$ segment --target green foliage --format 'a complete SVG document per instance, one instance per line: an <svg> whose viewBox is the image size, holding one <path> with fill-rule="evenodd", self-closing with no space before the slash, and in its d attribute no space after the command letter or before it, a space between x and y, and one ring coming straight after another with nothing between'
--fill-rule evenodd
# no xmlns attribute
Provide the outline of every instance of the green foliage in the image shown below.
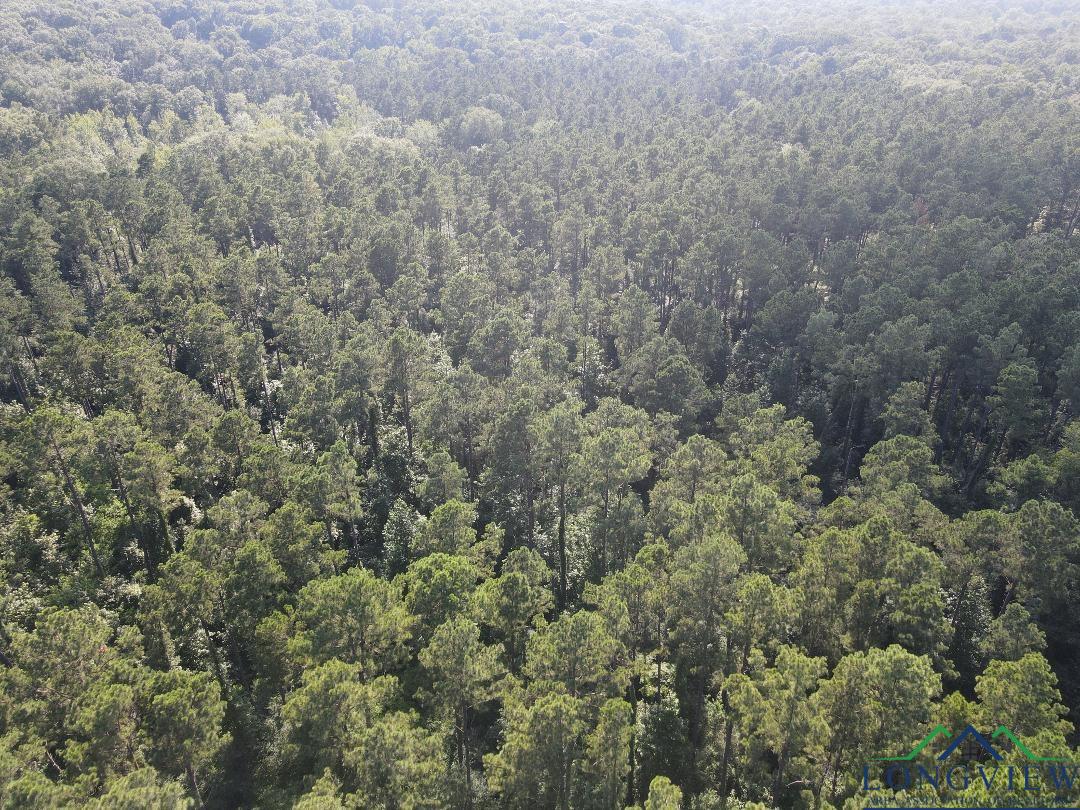
<svg viewBox="0 0 1080 810"><path fill-rule="evenodd" d="M396 666L407 653L406 643L411 639L413 618L406 607L397 586L379 578L366 569L353 568L345 573L310 583L298 594L296 614L303 628L290 643L295 655L317 663L337 659L359 666L365 677L371 677Z"/></svg>
<svg viewBox="0 0 1080 810"><path fill-rule="evenodd" d="M465 808L820 808L865 804L857 779L866 760L906 752L934 724L1008 725L1045 755L1070 756L1080 704L1080 216L1074 8L1063 2L676 4L484 3L331 3L12 0L0 15L0 806ZM1018 792L986 789L971 799L1019 807Z"/></svg>
<svg viewBox="0 0 1080 810"><path fill-rule="evenodd" d="M671 783L666 777L658 776L650 783L648 795L645 805L646 810L678 810L682 801L682 793L679 788Z"/></svg>

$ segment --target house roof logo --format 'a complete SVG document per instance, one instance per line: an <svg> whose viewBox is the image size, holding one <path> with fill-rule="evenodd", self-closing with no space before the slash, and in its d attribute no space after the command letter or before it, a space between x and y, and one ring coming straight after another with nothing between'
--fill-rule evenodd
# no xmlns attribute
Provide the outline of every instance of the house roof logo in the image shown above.
<svg viewBox="0 0 1080 810"><path fill-rule="evenodd" d="M1042 757L1033 753L1020 738L1004 725L999 725L988 739L970 724L954 737L944 725L940 724L933 729L910 751L902 756L879 758L875 761L891 762L913 761L933 742L939 737L952 738L952 742L937 757L937 761L944 761L966 742L970 741L980 747L996 761L1002 761L1004 758L991 741L1002 737L1011 742L1015 749L1025 756L1028 760L1035 762L1063 762L1063 758Z"/></svg>
<svg viewBox="0 0 1080 810"><path fill-rule="evenodd" d="M976 743L997 761L1002 761L1003 757L984 736L977 731L973 726L969 724L938 757L939 762L946 759L969 738Z"/></svg>

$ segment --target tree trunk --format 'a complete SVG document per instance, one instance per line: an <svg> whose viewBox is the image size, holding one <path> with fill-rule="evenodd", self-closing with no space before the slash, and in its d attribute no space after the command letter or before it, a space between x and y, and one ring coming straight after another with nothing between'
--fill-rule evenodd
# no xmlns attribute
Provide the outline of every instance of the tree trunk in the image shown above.
<svg viewBox="0 0 1080 810"><path fill-rule="evenodd" d="M566 542L566 491L565 482L559 486L559 512L558 535L559 571L559 602L558 606L560 612L565 610L567 605L567 565Z"/></svg>
<svg viewBox="0 0 1080 810"><path fill-rule="evenodd" d="M69 498L80 519L86 538L87 545L94 565L100 577L104 577L104 570L99 558L93 536L92 527L80 496L68 469L67 464L59 447L50 437L50 444L55 456L56 463L69 494Z"/></svg>
<svg viewBox="0 0 1080 810"><path fill-rule="evenodd" d="M845 492L849 476L850 470L852 435L854 420L854 415L856 400L856 390L853 385L850 399L848 416L846 421L843 458L844 462L840 490L841 495Z"/></svg>
<svg viewBox="0 0 1080 810"><path fill-rule="evenodd" d="M626 804L631 807L636 806L636 726L638 719L638 697L639 679L636 675L630 678L630 698L632 714L631 721L631 730L629 746L629 761Z"/></svg>

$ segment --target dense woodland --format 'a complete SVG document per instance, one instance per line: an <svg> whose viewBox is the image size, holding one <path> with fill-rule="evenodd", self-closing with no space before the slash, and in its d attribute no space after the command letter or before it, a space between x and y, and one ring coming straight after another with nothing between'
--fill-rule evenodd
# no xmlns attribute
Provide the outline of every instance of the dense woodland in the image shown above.
<svg viewBox="0 0 1080 810"><path fill-rule="evenodd" d="M668 3L477 0L4 0L0 23L0 807L619 809L862 808L862 764L906 752L934 726L1008 727L1041 755L1080 758L1080 81L1080 15L1071 1ZM1040 799L999 786L980 800L1022 807Z"/></svg>

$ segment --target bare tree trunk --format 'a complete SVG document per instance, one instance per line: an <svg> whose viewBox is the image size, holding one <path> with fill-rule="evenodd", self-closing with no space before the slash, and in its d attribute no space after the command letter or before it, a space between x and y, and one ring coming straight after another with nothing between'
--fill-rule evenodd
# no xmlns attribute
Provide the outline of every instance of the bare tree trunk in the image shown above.
<svg viewBox="0 0 1080 810"><path fill-rule="evenodd" d="M559 489L559 512L558 535L559 570L559 607L560 612L566 609L567 599L567 564L566 541L566 488L564 482Z"/></svg>
<svg viewBox="0 0 1080 810"><path fill-rule="evenodd" d="M99 558L93 536L92 528L84 505L68 469L66 460L56 442L50 438L50 444L55 456L56 463L68 493L70 502L77 513L84 531L88 548L92 561L99 576L104 577L104 570Z"/></svg>

